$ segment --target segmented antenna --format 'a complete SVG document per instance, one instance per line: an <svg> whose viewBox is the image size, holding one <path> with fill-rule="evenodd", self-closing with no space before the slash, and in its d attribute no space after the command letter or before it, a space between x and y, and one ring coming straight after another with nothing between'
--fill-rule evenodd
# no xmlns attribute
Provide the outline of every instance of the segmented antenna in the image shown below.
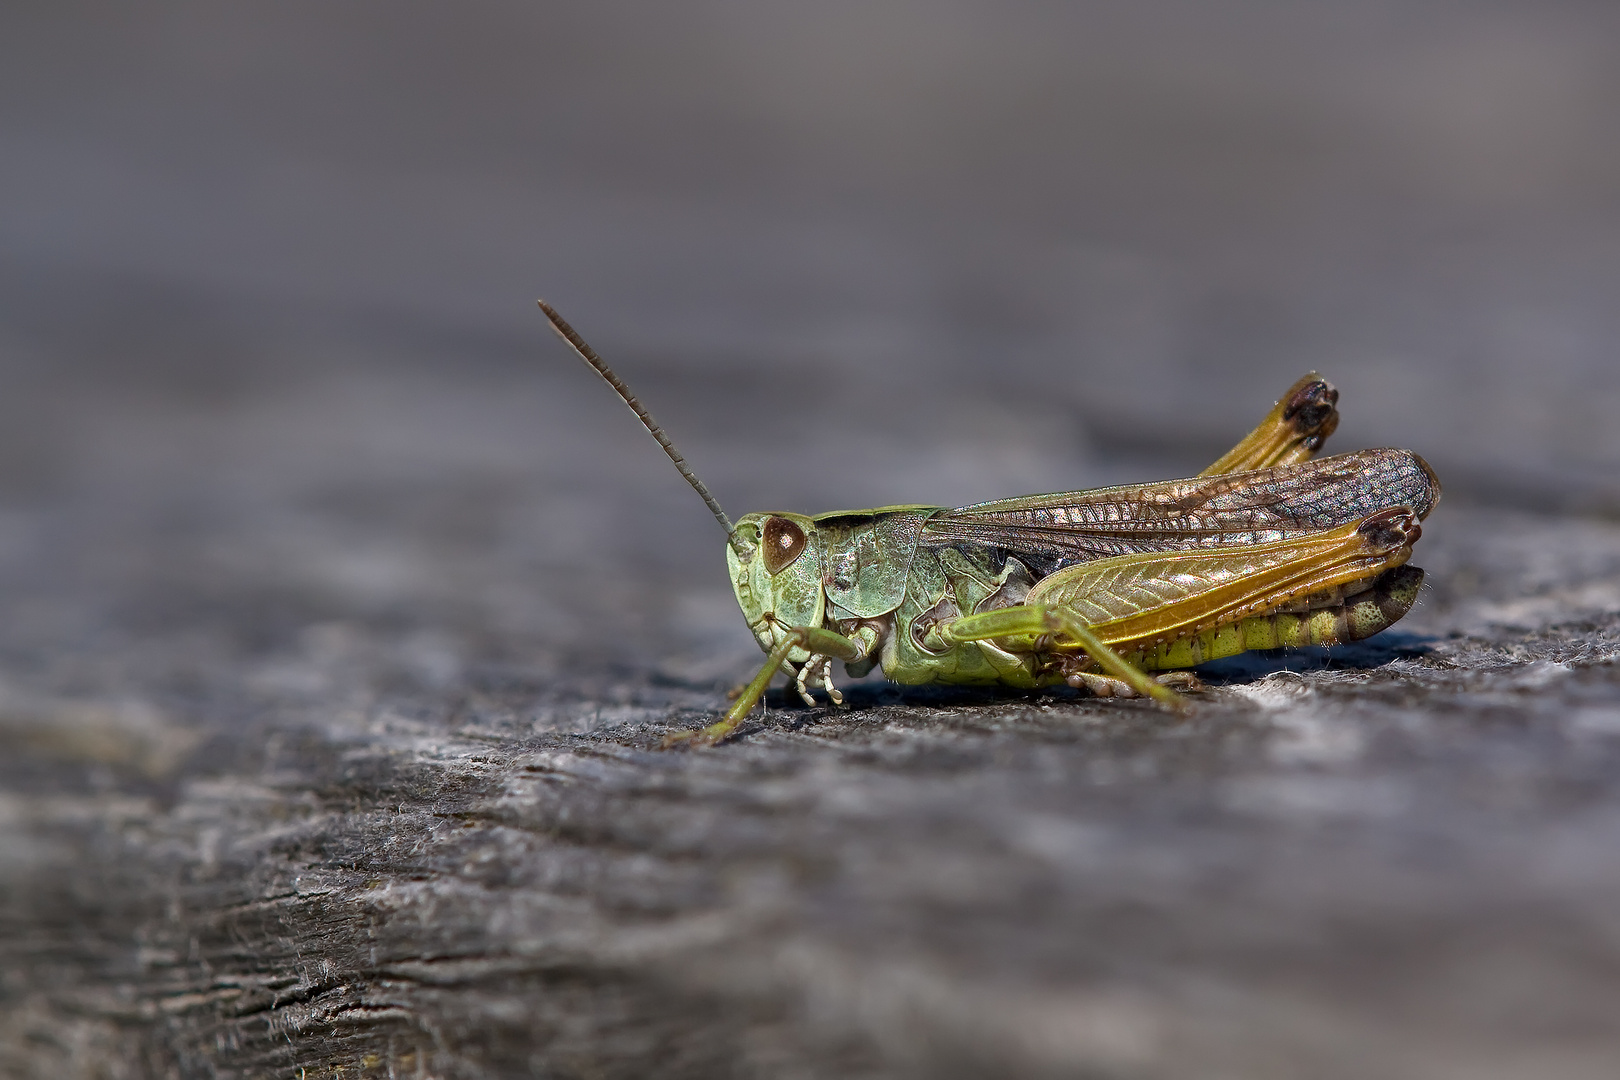
<svg viewBox="0 0 1620 1080"><path fill-rule="evenodd" d="M743 549L735 534L734 525L709 490L690 468L673 443L625 384L601 359L591 347L543 298L537 302L556 333L588 363L619 395L658 442L680 473L700 496L726 532L731 543L742 555Z"/></svg>

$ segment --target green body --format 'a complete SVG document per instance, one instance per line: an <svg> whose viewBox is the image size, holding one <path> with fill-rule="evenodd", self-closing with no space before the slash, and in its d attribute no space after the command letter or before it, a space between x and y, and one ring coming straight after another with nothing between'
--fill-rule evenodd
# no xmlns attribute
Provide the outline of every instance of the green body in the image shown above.
<svg viewBox="0 0 1620 1080"><path fill-rule="evenodd" d="M734 524L630 390L550 305L540 302L553 330L624 399L727 533L729 571L740 607L767 660L722 719L697 732L672 734L665 743L713 744L733 735L780 669L795 678L801 696L812 702L805 680L818 677L836 704L829 666L836 657L857 677L879 664L892 681L1033 688L1062 681L1097 693L1151 696L1174 708L1186 707L1151 671L1172 671L1252 649L1352 641L1376 633L1404 615L1417 596L1423 573L1404 564L1441 489L1431 469L1409 450L1373 450L1320 459L1313 457L1337 425L1337 390L1313 372L1298 380L1244 439L1195 478L1127 487L1030 496L967 507L898 506L821 515L751 514Z"/></svg>
<svg viewBox="0 0 1620 1080"><path fill-rule="evenodd" d="M1253 649L1340 643L1371 636L1400 618L1416 599L1422 572L1403 565L1439 490L1425 464L1406 451L1364 451L1359 454L1226 477L1038 496L958 509L912 505L818 515L751 514L738 521L727 556L739 605L762 650L781 649L789 671L840 656L856 677L880 663L886 678L904 684L1002 685L1027 690L1099 671L1097 652L1018 612L1051 609L1088 628L1131 668L1149 672L1186 668ZM840 651L789 639L800 628L830 631L846 642ZM1022 524L995 532L991 541L974 540L988 520L993 528L1011 514ZM1325 486L1351 478L1356 495L1321 499ZM1396 532L1388 537L1369 524L1394 521ZM1095 555L1074 547L1076 535L1088 537ZM782 547L773 567L769 535Z"/></svg>
<svg viewBox="0 0 1620 1080"><path fill-rule="evenodd" d="M745 565L732 547L727 548L729 566L739 604L757 641L768 651L783 640L791 626L820 626L869 644L866 656L845 664L855 675L865 674L876 660L887 678L899 683L999 684L1027 688L1043 685L1031 656L1015 656L987 641L963 643L939 650L927 650L912 629L929 613L946 608L959 614L974 612L1011 579L1027 589L1035 579L1014 559L992 567L989 548L920 545L923 523L945 508L907 505L815 516L751 514L738 521L738 532L757 541L764 522L773 516L793 521L810 539L797 561L771 576L758 553ZM788 653L789 662L807 663L811 652L801 648Z"/></svg>

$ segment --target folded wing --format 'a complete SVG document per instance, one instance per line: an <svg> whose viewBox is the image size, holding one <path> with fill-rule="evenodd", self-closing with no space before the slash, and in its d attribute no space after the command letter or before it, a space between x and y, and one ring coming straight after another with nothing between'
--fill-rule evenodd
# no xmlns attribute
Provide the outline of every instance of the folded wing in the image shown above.
<svg viewBox="0 0 1620 1080"><path fill-rule="evenodd" d="M1404 507L1422 519L1438 500L1441 488L1432 470L1417 454L1401 449L1372 449L1269 469L1156 483L1034 496L977 504L935 514L923 525L920 544L938 546L967 543L984 545L1049 563L1067 564L1142 552L1194 550L1276 543L1347 525L1389 508Z"/></svg>

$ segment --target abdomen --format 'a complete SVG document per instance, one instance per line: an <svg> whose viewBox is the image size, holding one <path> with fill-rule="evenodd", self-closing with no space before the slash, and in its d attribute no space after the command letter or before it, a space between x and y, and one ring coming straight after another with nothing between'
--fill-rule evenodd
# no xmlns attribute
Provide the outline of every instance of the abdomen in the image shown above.
<svg viewBox="0 0 1620 1080"><path fill-rule="evenodd" d="M1185 668L1255 649L1338 644L1365 639L1389 627L1406 614L1414 604L1423 582L1423 570L1403 565L1379 575L1368 589L1347 597L1325 597L1301 610L1287 610L1236 620L1178 640L1134 651L1123 641L1114 647L1123 657L1146 671Z"/></svg>

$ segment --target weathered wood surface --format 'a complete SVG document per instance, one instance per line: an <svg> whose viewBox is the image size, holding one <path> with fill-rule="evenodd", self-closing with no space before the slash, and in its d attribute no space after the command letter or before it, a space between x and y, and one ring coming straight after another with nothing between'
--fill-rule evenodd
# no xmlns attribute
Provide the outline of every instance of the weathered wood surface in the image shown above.
<svg viewBox="0 0 1620 1080"><path fill-rule="evenodd" d="M555 595L562 585L525 576L523 555L457 562L489 543L463 525L524 503L514 492L428 482L365 507L400 527L345 534L346 510L296 497L235 518L218 490L183 532L166 515L110 509L108 497L8 516L4 642L0 1067L14 1076L1170 1076L1605 1077L1620 1054L1620 859L1619 526L1462 506L1437 511L1420 551L1435 583L1401 631L1328 657L1312 652L1236 666L1187 722L1133 703L853 689L851 711L778 707L736 744L701 754L653 750L663 732L701 719L748 662L747 641L695 655L631 629L622 656L543 624L514 625L507 593ZM342 571L365 544L373 563L413 566L381 588Z"/></svg>

